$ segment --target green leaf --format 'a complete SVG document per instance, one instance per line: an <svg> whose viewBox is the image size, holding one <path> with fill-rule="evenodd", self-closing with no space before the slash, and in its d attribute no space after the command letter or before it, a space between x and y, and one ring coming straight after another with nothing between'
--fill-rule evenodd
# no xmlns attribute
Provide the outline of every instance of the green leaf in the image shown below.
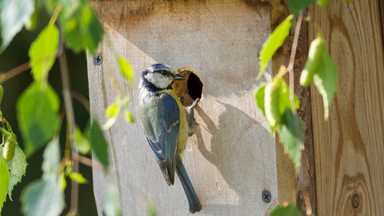
<svg viewBox="0 0 384 216"><path fill-rule="evenodd" d="M286 81L282 81L281 83L282 87L281 100L280 98L282 106L280 106L280 113L283 115L285 111L286 108L288 108L292 110L294 108L298 109L300 104L300 100L298 98L296 94L294 94L294 104L290 101L290 90L289 86L284 82ZM293 105L296 107L291 106Z"/></svg>
<svg viewBox="0 0 384 216"><path fill-rule="evenodd" d="M3 98L4 90L1 84L0 87L0 106Z"/></svg>
<svg viewBox="0 0 384 216"><path fill-rule="evenodd" d="M25 24L25 28L29 31L34 31L38 27L39 19L39 12L42 6L43 2L40 0L34 0L34 11Z"/></svg>
<svg viewBox="0 0 384 216"><path fill-rule="evenodd" d="M324 7L328 5L328 0L318 0L316 1L318 5Z"/></svg>
<svg viewBox="0 0 384 216"><path fill-rule="evenodd" d="M13 136L11 135L13 134L4 128L1 128L1 132L7 137Z"/></svg>
<svg viewBox="0 0 384 216"><path fill-rule="evenodd" d="M322 58L323 53L323 49L325 48L323 39L319 35L316 39L311 42L310 48L308 53L308 57L306 61L305 66L302 72L301 71L300 81L300 85L305 87L309 86L312 82L313 78L313 76L317 71Z"/></svg>
<svg viewBox="0 0 384 216"><path fill-rule="evenodd" d="M265 90L266 84L265 84L261 86L260 86L257 91L256 90L255 97L256 103L259 108L262 112L265 117L264 97L265 99Z"/></svg>
<svg viewBox="0 0 384 216"><path fill-rule="evenodd" d="M94 53L99 43L102 39L104 32L103 27L91 6L90 1L78 0L45 0L45 6L48 12L52 13L56 7L62 7L59 17L59 21L61 26L63 27L64 39L66 46L77 52L88 49L92 53Z"/></svg>
<svg viewBox="0 0 384 216"><path fill-rule="evenodd" d="M269 61L278 49L284 42L289 33L289 31L291 27L291 21L293 17L294 16L290 15L280 24L276 28L264 43L261 51L260 52L259 60L260 68L258 79L261 77L268 64Z"/></svg>
<svg viewBox="0 0 384 216"><path fill-rule="evenodd" d="M274 131L277 124L281 123L282 116L282 112L280 112L281 109L285 109L287 106L283 103L285 98L282 98L283 94L282 83L283 82L281 78L277 80L267 83L264 91L264 102L265 116L272 130L273 131Z"/></svg>
<svg viewBox="0 0 384 216"><path fill-rule="evenodd" d="M25 143L26 151L28 157L41 147L45 145L48 141L58 129L60 120L58 115L59 103L58 97L52 88L49 84L41 84L37 82L34 82L27 88L19 98L17 104L17 114L19 126Z"/></svg>
<svg viewBox="0 0 384 216"><path fill-rule="evenodd" d="M147 216L157 216L156 207L156 205L154 201L150 201L149 203L148 201L147 208Z"/></svg>
<svg viewBox="0 0 384 216"><path fill-rule="evenodd" d="M115 101L114 103L109 106L108 107L106 110L106 117L108 118L117 117L120 111L120 109L121 105L119 101Z"/></svg>
<svg viewBox="0 0 384 216"><path fill-rule="evenodd" d="M79 52L83 50L88 49L90 53L94 53L99 43L102 39L104 32L103 26L101 24L94 11L89 4L88 1L83 1L77 5L77 8L75 8L73 13L69 13L65 18L60 19L63 26L65 44L69 47L75 52Z"/></svg>
<svg viewBox="0 0 384 216"><path fill-rule="evenodd" d="M12 192L15 185L19 183L26 172L27 163L25 154L19 146L20 145L16 145L15 152L13 159L10 161L6 161L7 166L10 171L10 181L8 189L8 194L10 199L12 200ZM0 152L2 155L2 148L0 148Z"/></svg>
<svg viewBox="0 0 384 216"><path fill-rule="evenodd" d="M70 164L67 164L64 170L64 172L66 176L69 176L72 171L72 163L68 163Z"/></svg>
<svg viewBox="0 0 384 216"><path fill-rule="evenodd" d="M297 15L300 11L304 11L308 6L313 5L316 0L286 0L290 9L295 16L297 16Z"/></svg>
<svg viewBox="0 0 384 216"><path fill-rule="evenodd" d="M129 110L125 110L124 114L125 118L126 121L130 123L134 123L135 121L134 117L133 116Z"/></svg>
<svg viewBox="0 0 384 216"><path fill-rule="evenodd" d="M258 101L258 106L262 111L268 122L272 131L273 132L282 121L284 113L285 113L286 109L291 109L298 108L299 104L299 101L296 95L294 95L294 108L290 100L290 90L288 86L285 82L282 77L278 77L265 84L265 88L261 87L260 90L256 96ZM262 97L265 97L263 102Z"/></svg>
<svg viewBox="0 0 384 216"><path fill-rule="evenodd" d="M9 161L13 159L15 152L16 145L18 145L16 137L17 136L13 133L12 132L10 136L6 136L6 139L4 143L3 152L3 156L6 161Z"/></svg>
<svg viewBox="0 0 384 216"><path fill-rule="evenodd" d="M38 26L39 18L39 11L37 10L35 10L29 19L25 24L25 28L29 31L33 31L36 30L37 26Z"/></svg>
<svg viewBox="0 0 384 216"><path fill-rule="evenodd" d="M6 201L6 196L8 192L8 188L10 183L10 178L8 169L5 161L3 157L1 157L0 164L0 216L4 202Z"/></svg>
<svg viewBox="0 0 384 216"><path fill-rule="evenodd" d="M45 179L38 180L28 185L23 191L21 195L22 206L22 210L25 216L30 216L42 216L40 215L49 216L55 216L60 215L64 207L64 194L59 185L58 180L56 176L49 176L49 178Z"/></svg>
<svg viewBox="0 0 384 216"><path fill-rule="evenodd" d="M119 56L118 59L120 70L122 74L131 84L132 85L134 84L133 75L133 69L130 63L123 58L124 57Z"/></svg>
<svg viewBox="0 0 384 216"><path fill-rule="evenodd" d="M88 138L90 142L91 146L92 149L96 157L99 161L102 164L106 167L110 166L109 165L109 161L108 144L100 127L96 120L93 120L93 121L89 130L88 134Z"/></svg>
<svg viewBox="0 0 384 216"><path fill-rule="evenodd" d="M42 166L43 174L43 178L46 179L50 176L57 176L59 173L59 166L61 158L60 157L60 150L59 141L58 137L54 137L48 144L44 151L43 156L43 162Z"/></svg>
<svg viewBox="0 0 384 216"><path fill-rule="evenodd" d="M81 175L83 174L77 173L70 173L69 177L73 180L79 183L79 184L83 184L88 183L87 179L86 179Z"/></svg>
<svg viewBox="0 0 384 216"><path fill-rule="evenodd" d="M120 112L121 104L121 103L120 99L117 99L114 103L109 106L108 107L105 112L107 120L105 124L103 125L103 129L106 130L110 128L115 123Z"/></svg>
<svg viewBox="0 0 384 216"><path fill-rule="evenodd" d="M121 210L120 200L118 192L115 186L111 184L109 184L108 187L108 191L104 201L103 202L103 212L105 216L120 216L122 215Z"/></svg>
<svg viewBox="0 0 384 216"><path fill-rule="evenodd" d="M324 111L324 116L325 120L327 120L329 116L329 108L332 101L337 88L338 82L338 73L335 65L333 61L329 55L326 48L325 47L321 50L323 50L322 57L317 71L313 76L313 81L315 85L320 93L323 99Z"/></svg>
<svg viewBox="0 0 384 216"><path fill-rule="evenodd" d="M59 19L68 19L68 17L71 17L76 10L80 5L81 4L86 3L89 1L79 0L44 0L46 10L51 14L53 13L56 8L61 7L60 16L61 18Z"/></svg>
<svg viewBox="0 0 384 216"><path fill-rule="evenodd" d="M275 208L269 215L270 216L301 216L301 214L297 207L296 207L295 203L290 203L289 205L285 207L281 206Z"/></svg>
<svg viewBox="0 0 384 216"><path fill-rule="evenodd" d="M301 151L304 149L304 124L300 118L293 113L291 109L286 109L283 118L283 122L280 126L280 130L279 135L280 141L283 145L285 150L289 156L292 160L296 171L296 175L298 175L300 168Z"/></svg>
<svg viewBox="0 0 384 216"><path fill-rule="evenodd" d="M58 47L59 37L59 32L56 26L53 23L48 25L45 29L42 30L36 40L32 43L29 51L30 61L31 66L33 75L35 80L39 81L47 79L48 71L50 70L54 63Z"/></svg>
<svg viewBox="0 0 384 216"><path fill-rule="evenodd" d="M57 0L46 0L44 1L46 10L50 13L52 13L57 6L58 6L58 2L60 1Z"/></svg>
<svg viewBox="0 0 384 216"><path fill-rule="evenodd" d="M64 191L67 185L65 176L65 172L63 170L61 173L60 171L59 178L59 184L61 191Z"/></svg>
<svg viewBox="0 0 384 216"><path fill-rule="evenodd" d="M0 53L7 47L12 40L15 35L21 30L24 25L28 20L34 11L34 4L33 0L2 0L0 3L0 24L2 40L0 48Z"/></svg>
<svg viewBox="0 0 384 216"><path fill-rule="evenodd" d="M75 146L78 151L83 154L88 154L91 148L89 143L86 137L84 137L81 131L78 127L76 127L75 132Z"/></svg>

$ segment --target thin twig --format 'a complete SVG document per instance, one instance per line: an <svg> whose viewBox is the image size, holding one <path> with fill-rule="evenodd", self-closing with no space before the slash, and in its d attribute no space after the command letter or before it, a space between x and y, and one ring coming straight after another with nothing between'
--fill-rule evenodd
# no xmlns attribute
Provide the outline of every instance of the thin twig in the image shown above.
<svg viewBox="0 0 384 216"><path fill-rule="evenodd" d="M71 97L75 99L81 103L88 112L89 114L90 112L90 107L89 100L79 93L77 92L71 91L70 94L71 92Z"/></svg>
<svg viewBox="0 0 384 216"><path fill-rule="evenodd" d="M103 168L103 166L98 162L83 156L79 154L75 154L72 156L72 160L74 160L78 161L83 164L90 167L96 168L102 170Z"/></svg>
<svg viewBox="0 0 384 216"><path fill-rule="evenodd" d="M31 69L30 61L28 61L6 72L0 72L0 84L2 84L6 81L22 73ZM59 58L63 53L63 48L59 48L55 56L55 58ZM47 57L46 57L42 59L47 59Z"/></svg>
<svg viewBox="0 0 384 216"><path fill-rule="evenodd" d="M12 69L11 70L0 74L0 84L4 83L6 81L11 78L12 78L17 75L30 69L31 68L30 63L29 61L28 61Z"/></svg>
<svg viewBox="0 0 384 216"><path fill-rule="evenodd" d="M69 75L67 61L65 52L63 51L62 55L60 55L59 59L61 75L63 90L63 95L66 115L69 138L71 148L71 152L72 156L77 154L76 150L74 146L75 120L73 110L72 98L71 97L70 90ZM71 186L71 195L70 214L77 215L78 211L78 184L76 181L72 181ZM79 168L78 161L73 161L72 166L72 172L78 172ZM64 46L61 38L60 42L60 46Z"/></svg>
<svg viewBox="0 0 384 216"><path fill-rule="evenodd" d="M296 25L293 42L292 45L290 58L289 63L287 68L289 72L289 79L290 95L290 99L293 105L294 103L294 69L293 71L294 64L297 48L298 40L300 32L303 16L303 12L300 12L300 13L297 19ZM293 106L294 108L296 107L294 106ZM294 111L296 110L295 108Z"/></svg>

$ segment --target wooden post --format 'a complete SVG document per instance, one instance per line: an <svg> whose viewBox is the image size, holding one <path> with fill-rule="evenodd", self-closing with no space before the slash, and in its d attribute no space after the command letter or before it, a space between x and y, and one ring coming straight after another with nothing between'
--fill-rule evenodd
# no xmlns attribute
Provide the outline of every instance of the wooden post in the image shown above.
<svg viewBox="0 0 384 216"><path fill-rule="evenodd" d="M327 43L327 48L338 69L339 75L338 89L331 107L329 120L325 122L321 95L313 87L311 90L316 171L317 203L318 215L382 215L384 211L384 189L383 185L384 175L384 150L383 146L384 140L384 55L382 29L383 13L380 18L379 1L375 0L349 2L337 1L331 1L326 9L315 7L311 12L313 16L313 21L319 24ZM316 29L311 28L309 32L312 39L316 37Z"/></svg>
<svg viewBox="0 0 384 216"><path fill-rule="evenodd" d="M187 65L194 68L198 72L204 83L203 96L196 112L195 135L189 138L183 161L204 209L195 215L266 215L275 205L278 198L275 151L275 139L271 136L264 118L256 107L253 95L256 87L271 77L268 72L261 81L256 81L259 67L257 57L263 43L270 34L270 11L269 4L262 1L245 1L241 0L225 1L218 0L196 1L163 1L159 0L123 1L112 0L95 2L95 6L103 21L106 31L105 39L97 52L104 58L101 66L94 65L92 56L88 56L88 73L92 114L99 119L104 119L104 112L107 106L113 102L117 93L116 83L122 86L121 93L126 94L130 97L129 107L136 119L140 119L138 109L138 87L129 85L121 76L118 68L117 55L121 55L132 63L135 74L135 84L139 83L139 74L152 63L164 62L176 68ZM124 215L146 215L148 201L155 201L158 215L188 215L188 204L183 190L177 179L174 186L168 187L163 178L145 138L139 120L134 124L127 124L122 116L106 134L111 145L110 150L112 164L110 176L105 179L100 170L94 169L94 190L99 213L106 190L105 181L114 180L120 193ZM272 197L271 202L265 203L262 199L262 190L270 190Z"/></svg>

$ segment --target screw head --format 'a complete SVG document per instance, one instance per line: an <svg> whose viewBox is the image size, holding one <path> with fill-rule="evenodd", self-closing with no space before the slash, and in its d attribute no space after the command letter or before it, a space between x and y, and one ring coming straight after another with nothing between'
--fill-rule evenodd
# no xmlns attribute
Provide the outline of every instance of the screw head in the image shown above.
<svg viewBox="0 0 384 216"><path fill-rule="evenodd" d="M266 190L265 189L262 193L262 200L266 203L270 203L271 201L272 196L271 195L270 191Z"/></svg>
<svg viewBox="0 0 384 216"><path fill-rule="evenodd" d="M93 60L95 65L99 66L103 63L103 59L101 55L99 54L95 54Z"/></svg>

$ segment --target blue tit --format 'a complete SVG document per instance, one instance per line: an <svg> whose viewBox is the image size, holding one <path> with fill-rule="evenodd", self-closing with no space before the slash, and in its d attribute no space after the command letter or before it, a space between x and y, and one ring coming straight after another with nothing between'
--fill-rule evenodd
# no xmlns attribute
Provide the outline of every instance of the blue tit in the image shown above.
<svg viewBox="0 0 384 216"><path fill-rule="evenodd" d="M175 170L176 171L188 199L190 212L194 213L201 210L201 205L196 193L188 176L182 161L182 157L188 137L188 126L184 109L180 101L171 87L174 81L184 79L184 77L175 73L167 64L154 64L141 73L140 90L140 102L141 120L145 135L150 147L154 154L157 162L168 185L174 185Z"/></svg>

